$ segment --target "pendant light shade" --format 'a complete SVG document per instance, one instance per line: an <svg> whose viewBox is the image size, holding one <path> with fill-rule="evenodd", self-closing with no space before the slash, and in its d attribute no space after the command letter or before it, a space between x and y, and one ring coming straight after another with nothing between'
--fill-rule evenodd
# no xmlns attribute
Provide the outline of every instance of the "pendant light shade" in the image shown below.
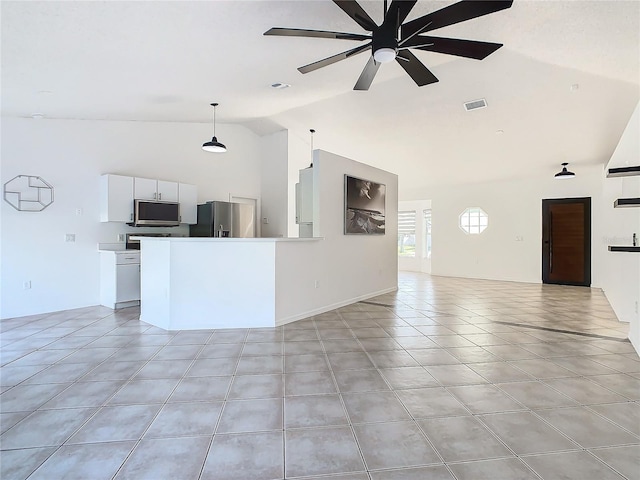
<svg viewBox="0 0 640 480"><path fill-rule="evenodd" d="M215 126L216 122L215 111L217 103L212 103L211 105L213 108L213 136L211 141L206 142L202 145L202 149L207 152L222 153L226 152L227 150L226 146L217 140Z"/></svg>
<svg viewBox="0 0 640 480"><path fill-rule="evenodd" d="M575 173L568 171L566 167L567 167L568 163L564 162L566 163L562 163L563 169L562 167L562 171L556 174L555 173L555 178L560 180L565 179L571 179L576 177Z"/></svg>

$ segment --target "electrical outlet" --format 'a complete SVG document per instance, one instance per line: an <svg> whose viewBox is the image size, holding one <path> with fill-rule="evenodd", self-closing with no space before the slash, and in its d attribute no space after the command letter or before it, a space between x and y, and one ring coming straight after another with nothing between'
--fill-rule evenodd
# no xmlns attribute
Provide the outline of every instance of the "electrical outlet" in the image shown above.
<svg viewBox="0 0 640 480"><path fill-rule="evenodd" d="M264 224L269 224L269 222L268 217L263 217L262 222Z"/></svg>
<svg viewBox="0 0 640 480"><path fill-rule="evenodd" d="M314 285L314 287L317 288L315 289L320 288L320 282L319 280L315 280Z"/></svg>
<svg viewBox="0 0 640 480"><path fill-rule="evenodd" d="M31 289L31 281L29 280L23 282L23 289L28 290L26 289Z"/></svg>
<svg viewBox="0 0 640 480"><path fill-rule="evenodd" d="M66 234L65 237L65 242L75 242L75 234Z"/></svg>
<svg viewBox="0 0 640 480"><path fill-rule="evenodd" d="M81 216L83 213L82 208L76 208L75 212L76 216Z"/></svg>
<svg viewBox="0 0 640 480"><path fill-rule="evenodd" d="M117 234L117 241L120 242L125 242L126 237L125 234Z"/></svg>

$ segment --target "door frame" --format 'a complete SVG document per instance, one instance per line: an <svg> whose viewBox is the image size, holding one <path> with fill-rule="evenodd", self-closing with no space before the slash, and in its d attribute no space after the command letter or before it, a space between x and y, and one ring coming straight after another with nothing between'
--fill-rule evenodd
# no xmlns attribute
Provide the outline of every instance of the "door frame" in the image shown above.
<svg viewBox="0 0 640 480"><path fill-rule="evenodd" d="M576 197L574 198L548 199L542 199L542 280L543 284L551 284L581 286L589 287L591 284L591 221L591 197ZM549 281L550 267L550 257L549 238L550 233L548 228L549 206L569 203L582 203L584 206L584 224L585 228L584 237L584 278L585 282L581 283L569 282L553 282Z"/></svg>

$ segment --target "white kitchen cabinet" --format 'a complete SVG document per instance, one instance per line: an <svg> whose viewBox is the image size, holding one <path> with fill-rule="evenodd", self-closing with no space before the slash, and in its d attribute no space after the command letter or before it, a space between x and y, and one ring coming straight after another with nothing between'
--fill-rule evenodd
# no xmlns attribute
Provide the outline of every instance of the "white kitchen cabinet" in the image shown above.
<svg viewBox="0 0 640 480"><path fill-rule="evenodd" d="M179 186L177 182L173 182L165 181L158 180L158 190L157 188L158 196L158 201L179 202Z"/></svg>
<svg viewBox="0 0 640 480"><path fill-rule="evenodd" d="M136 177L134 180L134 198L139 199L172 202L178 202L178 183L166 181Z"/></svg>
<svg viewBox="0 0 640 480"><path fill-rule="evenodd" d="M133 301L140 302L140 263L136 264L116 264L116 304Z"/></svg>
<svg viewBox="0 0 640 480"><path fill-rule="evenodd" d="M197 187L192 185L160 180L109 174L105 174L100 177L100 222L121 222L128 223L133 221L133 211L134 199L180 203L181 224L197 224Z"/></svg>
<svg viewBox="0 0 640 480"><path fill-rule="evenodd" d="M197 187L194 185L180 183L178 191L178 200L180 204L180 223L187 224L197 224Z"/></svg>
<svg viewBox="0 0 640 480"><path fill-rule="evenodd" d="M138 305L140 304L140 251L121 250L119 251L100 251L100 299L101 305L115 309Z"/></svg>
<svg viewBox="0 0 640 480"><path fill-rule="evenodd" d="M313 168L307 168L299 171L299 182L296 186L296 223L300 224L313 223Z"/></svg>
<svg viewBox="0 0 640 480"><path fill-rule="evenodd" d="M100 222L129 222L133 220L134 179L131 177L107 174L100 177Z"/></svg>
<svg viewBox="0 0 640 480"><path fill-rule="evenodd" d="M134 198L137 199L152 200L156 200L157 194L157 180L144 178L135 177L134 182Z"/></svg>

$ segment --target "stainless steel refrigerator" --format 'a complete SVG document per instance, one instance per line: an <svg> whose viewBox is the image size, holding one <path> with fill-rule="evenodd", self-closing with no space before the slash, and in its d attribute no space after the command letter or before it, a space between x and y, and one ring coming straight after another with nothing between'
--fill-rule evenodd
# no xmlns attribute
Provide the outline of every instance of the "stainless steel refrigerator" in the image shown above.
<svg viewBox="0 0 640 480"><path fill-rule="evenodd" d="M221 237L250 238L255 237L255 214L253 205L216 201L212 201L197 206L197 224L190 226L190 237Z"/></svg>

